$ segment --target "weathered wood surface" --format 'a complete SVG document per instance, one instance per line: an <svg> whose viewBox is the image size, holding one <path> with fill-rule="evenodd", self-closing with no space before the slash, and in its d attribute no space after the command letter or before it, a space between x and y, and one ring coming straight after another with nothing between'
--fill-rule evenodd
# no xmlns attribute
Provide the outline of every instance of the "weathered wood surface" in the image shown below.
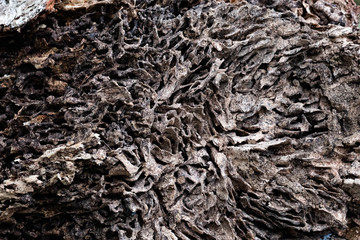
<svg viewBox="0 0 360 240"><path fill-rule="evenodd" d="M34 18L41 12L45 10L47 0L30 0L32 1L26 0L0 0L0 25L6 26L12 28L18 27L24 25L29 21Z"/></svg>
<svg viewBox="0 0 360 240"><path fill-rule="evenodd" d="M357 239L360 222L360 98L359 71L360 49L355 6L348 1L339 1L328 10L326 1L240 1L233 3L218 1L123 1L94 3L85 7L69 7L59 4L58 12L34 20L33 29L0 39L0 239L317 239L328 235L334 239Z"/></svg>

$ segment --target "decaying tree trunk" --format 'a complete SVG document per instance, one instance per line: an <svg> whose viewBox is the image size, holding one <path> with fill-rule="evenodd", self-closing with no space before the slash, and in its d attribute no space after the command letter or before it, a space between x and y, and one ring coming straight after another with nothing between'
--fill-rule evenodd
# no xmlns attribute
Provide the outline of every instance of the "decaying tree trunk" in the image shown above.
<svg viewBox="0 0 360 240"><path fill-rule="evenodd" d="M349 1L296 0L288 1L173 1L73 1L58 3L56 12L44 14L14 32L2 33L0 41L0 239L301 239L360 239L360 88L359 71L360 49L356 7Z"/></svg>

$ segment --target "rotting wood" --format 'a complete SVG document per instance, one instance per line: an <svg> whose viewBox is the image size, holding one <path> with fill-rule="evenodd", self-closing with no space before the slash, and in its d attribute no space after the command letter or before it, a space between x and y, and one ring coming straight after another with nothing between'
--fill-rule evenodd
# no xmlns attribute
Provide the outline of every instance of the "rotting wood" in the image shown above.
<svg viewBox="0 0 360 240"><path fill-rule="evenodd" d="M330 13L326 1L239 1L232 3L217 1L103 1L74 1L66 8L66 1L57 5L57 11L32 20L32 24L16 33L0 38L0 235L2 239L301 239L318 239L330 235L335 239L357 239L360 222L360 156L359 35L354 5L347 1L333 1Z"/></svg>

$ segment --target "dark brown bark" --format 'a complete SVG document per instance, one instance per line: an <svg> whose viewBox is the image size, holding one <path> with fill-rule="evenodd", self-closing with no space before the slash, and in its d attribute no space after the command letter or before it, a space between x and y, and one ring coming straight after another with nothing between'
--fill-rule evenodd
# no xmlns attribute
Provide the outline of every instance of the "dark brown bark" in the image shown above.
<svg viewBox="0 0 360 240"><path fill-rule="evenodd" d="M357 232L360 228L360 135L359 34L353 14L356 8L348 8L346 17L342 5L332 5L333 11L327 12L321 1L310 2L308 9L301 1L241 1L233 3L218 1L170 1L92 2L84 8L59 6L58 12L42 16L16 33L0 37L0 235L2 239L316 239L330 237L334 239L359 239ZM319 16L316 23L309 19L309 14Z"/></svg>

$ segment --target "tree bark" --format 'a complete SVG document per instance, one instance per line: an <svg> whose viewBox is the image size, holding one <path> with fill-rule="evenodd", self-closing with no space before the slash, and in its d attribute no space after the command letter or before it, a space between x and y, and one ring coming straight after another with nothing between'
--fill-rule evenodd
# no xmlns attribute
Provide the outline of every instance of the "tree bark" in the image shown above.
<svg viewBox="0 0 360 240"><path fill-rule="evenodd" d="M210 1L72 1L55 4L56 12L43 14L15 32L5 32L0 39L0 239L314 239L360 239L360 91L359 71L360 50L356 6L350 1Z"/></svg>

